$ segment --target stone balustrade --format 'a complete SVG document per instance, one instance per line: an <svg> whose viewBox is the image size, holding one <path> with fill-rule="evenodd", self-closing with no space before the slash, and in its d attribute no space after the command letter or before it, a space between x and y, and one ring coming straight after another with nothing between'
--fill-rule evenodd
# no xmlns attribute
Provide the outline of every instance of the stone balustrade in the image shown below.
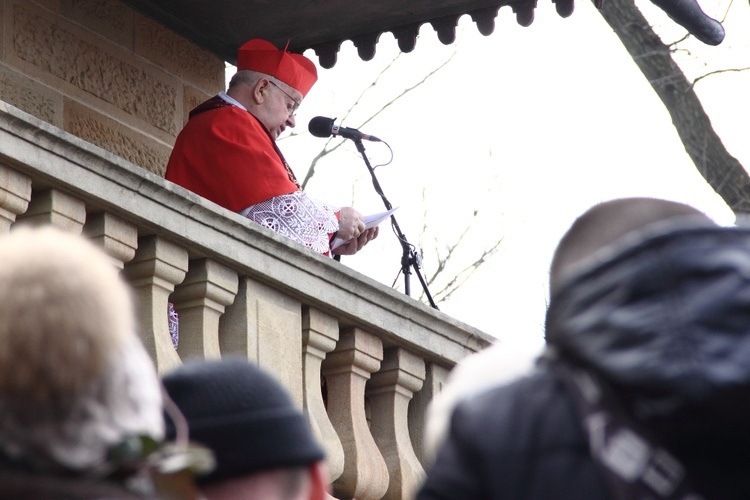
<svg viewBox="0 0 750 500"><path fill-rule="evenodd" d="M189 358L245 357L274 373L310 417L312 428L326 449L336 498L410 498L423 476L421 444L425 408L455 362L489 344L489 336L413 299L296 244L128 162L0 101L0 232L22 224L53 224L85 235L100 244L133 288L142 339L161 374ZM170 337L167 312L170 301L180 316L179 345L175 348Z"/></svg>

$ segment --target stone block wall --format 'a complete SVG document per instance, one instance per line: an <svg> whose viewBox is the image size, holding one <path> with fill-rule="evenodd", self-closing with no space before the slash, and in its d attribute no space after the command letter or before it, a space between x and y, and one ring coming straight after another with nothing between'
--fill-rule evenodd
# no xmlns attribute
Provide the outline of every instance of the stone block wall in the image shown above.
<svg viewBox="0 0 750 500"><path fill-rule="evenodd" d="M186 121L189 110L207 98L224 89L225 62L203 50L117 0L0 0L0 99L38 118L123 158L157 175L163 175L174 140Z"/></svg>

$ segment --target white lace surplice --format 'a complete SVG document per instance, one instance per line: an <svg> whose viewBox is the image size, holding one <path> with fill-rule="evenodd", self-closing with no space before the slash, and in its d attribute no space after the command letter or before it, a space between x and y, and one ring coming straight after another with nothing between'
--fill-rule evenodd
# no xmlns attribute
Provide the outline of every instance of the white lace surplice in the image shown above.
<svg viewBox="0 0 750 500"><path fill-rule="evenodd" d="M338 220L335 213L339 209L311 198L301 189L292 193L278 196L249 207L239 213L255 222L320 253L327 254L330 250L329 238L331 233L338 231Z"/></svg>

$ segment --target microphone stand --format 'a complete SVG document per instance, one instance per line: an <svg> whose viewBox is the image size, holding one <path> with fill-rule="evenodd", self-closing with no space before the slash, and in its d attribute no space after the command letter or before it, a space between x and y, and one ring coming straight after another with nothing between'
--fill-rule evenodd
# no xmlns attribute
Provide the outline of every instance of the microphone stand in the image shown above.
<svg viewBox="0 0 750 500"><path fill-rule="evenodd" d="M402 233L394 215L390 214L391 224L402 247L401 270L404 276L405 295L410 295L411 290L410 283L411 269L413 268L422 286L424 292L430 304L434 309L438 309L428 289L427 284L420 271L421 263L421 259L414 246L407 241L406 236ZM384 194L374 171L366 155L364 146L360 138L352 138L366 165L371 177L375 189L382 199L387 210L391 210L392 206Z"/></svg>

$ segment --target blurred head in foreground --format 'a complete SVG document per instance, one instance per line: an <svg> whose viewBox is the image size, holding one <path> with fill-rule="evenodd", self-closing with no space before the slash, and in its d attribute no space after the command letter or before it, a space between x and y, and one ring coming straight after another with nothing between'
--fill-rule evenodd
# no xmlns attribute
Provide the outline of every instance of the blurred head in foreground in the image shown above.
<svg viewBox="0 0 750 500"><path fill-rule="evenodd" d="M554 254L550 269L550 293L554 294L560 287L566 276L570 275L589 259L609 248L610 252L624 244L624 238L629 234L638 239L648 227L655 224L661 224L665 228L686 222L700 225L717 226L714 222L703 213L692 207L681 203L653 198L641 198L635 197L611 200L595 205L578 217L560 240Z"/></svg>
<svg viewBox="0 0 750 500"><path fill-rule="evenodd" d="M545 326L547 346L534 369L511 382L498 385L461 400L454 409L447 436L417 498L421 500L457 498L699 498L750 499L750 426L750 293L750 228L717 226L709 217L684 204L648 198L629 198L599 203L578 217L561 240L553 258L550 276L550 297Z"/></svg>
<svg viewBox="0 0 750 500"><path fill-rule="evenodd" d="M202 492L208 500L230 498L299 499L326 499L328 479L324 463L324 453L312 434L307 418L294 404L284 387L270 375L256 366L242 359L229 359L220 361L197 361L191 362L165 375L163 382L169 396L186 417L190 439L211 449L216 457L216 467L212 473L197 480ZM170 435L176 432L168 420L166 432Z"/></svg>
<svg viewBox="0 0 750 500"><path fill-rule="evenodd" d="M0 238L0 425L0 459L5 465L38 474L105 476L117 468L110 459L111 450L132 437L163 438L163 427L161 391L155 368L134 330L134 315L129 290L104 252L83 237L50 227L16 229Z"/></svg>

